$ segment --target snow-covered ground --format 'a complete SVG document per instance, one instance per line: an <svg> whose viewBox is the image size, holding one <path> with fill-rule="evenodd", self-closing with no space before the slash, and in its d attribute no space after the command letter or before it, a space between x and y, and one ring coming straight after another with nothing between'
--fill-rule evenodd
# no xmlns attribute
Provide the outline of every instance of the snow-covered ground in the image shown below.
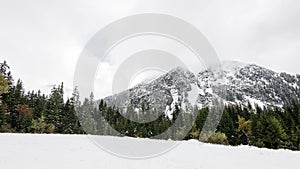
<svg viewBox="0 0 300 169"><path fill-rule="evenodd" d="M3 169L92 169L121 169L137 169L141 168L146 169L150 168L157 169L249 169L290 169L299 167L300 152L295 152L284 150L275 150L261 149L253 147L245 146L234 147L218 145L204 144L194 140L188 141L183 141L176 147L170 151L160 156L154 158L134 160L117 157L104 151L94 144L87 136L81 135L48 135L26 134L0 134L0 168ZM103 139L114 141L131 142L132 138L103 137ZM141 142L158 142L154 140L140 139L135 139Z"/></svg>

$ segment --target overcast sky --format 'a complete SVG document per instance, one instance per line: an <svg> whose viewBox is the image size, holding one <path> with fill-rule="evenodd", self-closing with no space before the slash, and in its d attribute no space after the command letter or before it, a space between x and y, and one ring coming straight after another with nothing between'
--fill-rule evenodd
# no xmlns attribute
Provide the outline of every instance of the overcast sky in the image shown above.
<svg viewBox="0 0 300 169"><path fill-rule="evenodd" d="M250 63L254 63L278 71L283 71L295 74L300 72L300 21L300 1L296 0L207 0L162 0L135 1L121 0L47 0L0 0L0 59L8 61L15 79L19 78L23 80L26 89L41 89L47 92L51 85L58 84L63 81L69 93L72 88L73 78L76 63L82 49L89 39L99 30L108 24L123 17L141 13L162 13L171 15L181 18L197 27L209 40L216 50L220 60L235 60Z"/></svg>

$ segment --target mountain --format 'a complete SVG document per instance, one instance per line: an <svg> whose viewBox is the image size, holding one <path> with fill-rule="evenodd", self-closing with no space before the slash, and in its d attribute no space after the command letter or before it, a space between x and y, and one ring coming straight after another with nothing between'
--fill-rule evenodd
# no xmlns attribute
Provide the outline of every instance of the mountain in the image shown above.
<svg viewBox="0 0 300 169"><path fill-rule="evenodd" d="M256 104L261 107L266 106L271 106L282 107L286 105L290 105L293 100L300 100L300 75L292 75L285 73L278 73L273 71L254 64L243 64L236 62L223 62L221 70L222 70L226 92L224 100L228 103L237 104L239 103L243 105L250 103L252 107ZM201 74L207 74L202 72L199 77L200 82L203 77Z"/></svg>
<svg viewBox="0 0 300 169"><path fill-rule="evenodd" d="M142 109L142 105L146 105L150 107L159 111L164 111L171 119L172 117L171 115L175 108L175 105L179 104L187 103L187 97L189 92L192 91L192 87L196 88L197 80L195 75L189 71L180 67L178 67L165 74L151 81L141 83L130 89L115 95L107 97L103 100L111 107L124 108L126 112L126 110L129 106L133 106L137 112Z"/></svg>
<svg viewBox="0 0 300 169"><path fill-rule="evenodd" d="M244 106L251 105L254 109L256 105L262 108L265 106L282 108L286 105L291 104L293 100L300 100L300 75L292 75L285 73L278 73L254 64L248 64L232 61L221 62L220 69L211 69L200 72L195 75L187 69L178 67L159 77L149 82L143 82L132 88L115 95L107 97L103 100L110 106L126 109L131 106L138 112L142 107L146 105L157 110L162 111L171 118L176 105L187 111L192 109L194 104L199 108L210 107L214 105L213 99L220 99L225 104L238 104Z"/></svg>

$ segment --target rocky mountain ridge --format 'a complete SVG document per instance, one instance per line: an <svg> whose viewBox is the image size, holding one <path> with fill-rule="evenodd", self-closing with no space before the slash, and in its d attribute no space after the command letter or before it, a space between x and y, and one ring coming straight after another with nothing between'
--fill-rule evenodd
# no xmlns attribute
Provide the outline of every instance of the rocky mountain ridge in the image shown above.
<svg viewBox="0 0 300 169"><path fill-rule="evenodd" d="M254 64L247 64L231 61L221 63L220 69L211 69L200 72L196 75L186 69L178 67L149 82L141 83L130 89L115 95L107 97L104 100L108 105L125 110L130 106L138 112L146 105L153 109L164 112L167 116L171 118L176 105L186 111L192 110L194 106L201 108L214 106L213 99L220 99L225 104L238 104L244 106L251 105L253 109L255 106L264 107L275 107L282 108L286 105L291 104L293 100L300 101L300 75L292 75L285 73L278 73Z"/></svg>

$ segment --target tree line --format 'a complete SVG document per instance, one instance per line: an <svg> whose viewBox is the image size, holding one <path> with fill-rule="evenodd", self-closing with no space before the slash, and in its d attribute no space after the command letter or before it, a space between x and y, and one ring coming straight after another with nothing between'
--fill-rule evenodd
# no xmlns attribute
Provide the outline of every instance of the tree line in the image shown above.
<svg viewBox="0 0 300 169"><path fill-rule="evenodd" d="M176 105L173 114L173 119L170 119L161 112L152 108L145 104L138 113L130 105L126 110L122 110L108 106L102 99L98 102L94 100L93 94L81 102L78 90L75 88L70 98L64 99L64 87L63 83L52 88L51 92L48 96L38 91L31 91L26 93L21 80L14 81L7 63L3 62L0 67L0 132L21 133L49 133L72 134L86 134L109 135L125 136L145 138L171 139L175 140L186 139L199 139L201 133L206 120L210 112L208 108L198 109L194 109L193 113L185 113ZM229 145L250 145L275 149L281 148L295 150L300 150L300 103L291 99L292 104L281 109L271 108L252 107L249 103L248 108L240 105L229 105L225 106L221 120L216 130L205 142ZM135 122L129 119L150 118L158 117L155 121L146 123ZM158 137L154 137L165 132L168 134ZM124 118L125 115L132 118ZM193 124L192 119L196 119Z"/></svg>

